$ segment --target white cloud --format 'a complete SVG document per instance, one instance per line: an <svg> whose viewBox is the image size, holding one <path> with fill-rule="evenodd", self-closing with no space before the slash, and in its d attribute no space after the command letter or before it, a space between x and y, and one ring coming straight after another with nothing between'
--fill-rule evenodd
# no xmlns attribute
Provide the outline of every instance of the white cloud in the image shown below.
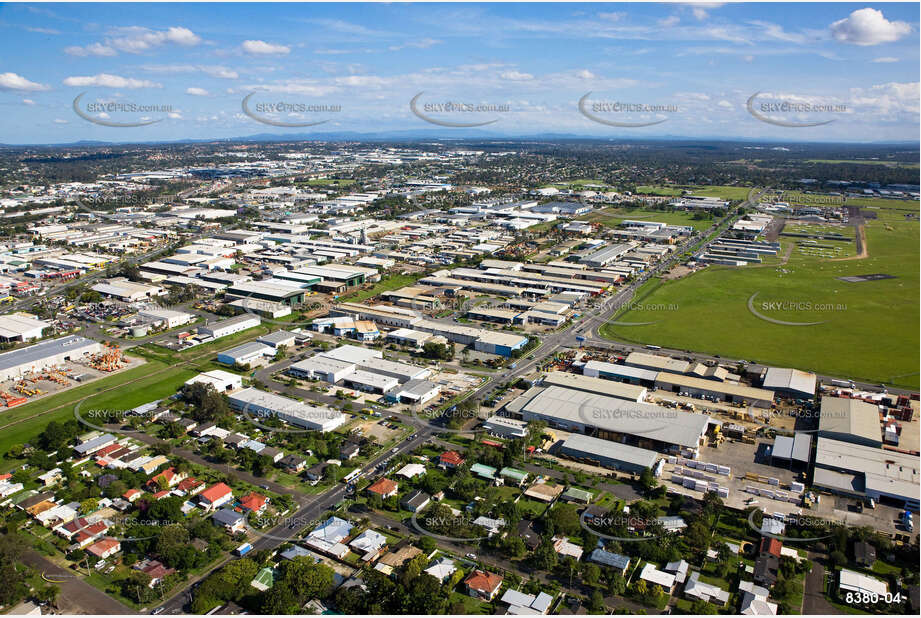
<svg viewBox="0 0 921 618"><path fill-rule="evenodd" d="M35 105L35 101L31 99L27 98L24 98L22 101L24 104L32 106L33 105Z"/></svg>
<svg viewBox="0 0 921 618"><path fill-rule="evenodd" d="M533 79L535 77L531 74L517 71L507 71L500 74L500 77L503 79L513 81L528 81Z"/></svg>
<svg viewBox="0 0 921 618"><path fill-rule="evenodd" d="M680 21L680 17L673 15L668 17L658 20L658 24L663 27L671 27L677 25Z"/></svg>
<svg viewBox="0 0 921 618"><path fill-rule="evenodd" d="M873 63L892 63L899 62L899 59L894 57L879 57L872 60Z"/></svg>
<svg viewBox="0 0 921 618"><path fill-rule="evenodd" d="M63 119L58 118L53 121L56 124L69 124L69 122L68 121Z"/></svg>
<svg viewBox="0 0 921 618"><path fill-rule="evenodd" d="M734 107L732 103L726 100L720 100L717 104L718 107L726 109L733 109L733 106Z"/></svg>
<svg viewBox="0 0 921 618"><path fill-rule="evenodd" d="M133 89L138 88L161 88L161 84L149 81L123 77L116 75L102 73L92 76L74 76L68 77L63 80L64 85L68 86L85 87L98 87L121 88Z"/></svg>
<svg viewBox="0 0 921 618"><path fill-rule="evenodd" d="M245 40L241 46L243 51L250 54L261 55L287 55L290 51L290 47L282 45L273 44L260 40Z"/></svg>
<svg viewBox="0 0 921 618"><path fill-rule="evenodd" d="M187 47L196 45L201 42L201 38L189 29L182 27L171 27L164 31L157 31L142 27L135 26L116 30L117 35L106 41L109 45L121 51L129 53L140 53L148 51L156 47L169 43Z"/></svg>
<svg viewBox="0 0 921 618"><path fill-rule="evenodd" d="M197 87L190 87L186 89L186 94L197 96L209 96L209 92L205 89Z"/></svg>
<svg viewBox="0 0 921 618"><path fill-rule="evenodd" d="M57 35L61 34L60 31L53 29L49 28L35 27L26 27L25 29L29 32L52 35Z"/></svg>
<svg viewBox="0 0 921 618"><path fill-rule="evenodd" d="M138 54L150 51L158 47L168 44L173 44L188 47L197 45L201 42L201 38L186 27L171 27L165 30L153 30L145 27L135 26L121 28L113 29L103 42L98 42L83 46L70 46L64 49L67 54L77 56L100 56L107 57L114 56L121 52Z"/></svg>
<svg viewBox="0 0 921 618"><path fill-rule="evenodd" d="M851 88L849 103L854 106L865 106L878 113L887 114L903 113L915 115L919 113L919 100L921 100L921 88L919 82L907 83L890 82L873 86L869 88Z"/></svg>
<svg viewBox="0 0 921 618"><path fill-rule="evenodd" d="M146 65L141 67L145 71L157 73L190 73L201 72L213 77L225 79L235 79L239 78L239 74L234 70L230 68L218 65Z"/></svg>
<svg viewBox="0 0 921 618"><path fill-rule="evenodd" d="M795 43L804 43L807 39L804 35L786 32L782 26L770 22L755 20L749 22L755 26L763 29L763 33L768 39L772 39Z"/></svg>
<svg viewBox="0 0 921 618"><path fill-rule="evenodd" d="M705 20L708 16L708 12L705 8L697 7L692 7L692 13L695 18L701 21Z"/></svg>
<svg viewBox="0 0 921 618"><path fill-rule="evenodd" d="M896 41L911 32L911 26L905 22L887 20L881 11L871 8L864 8L853 12L846 18L834 22L829 27L833 38L840 42L853 44L861 46L869 46Z"/></svg>
<svg viewBox="0 0 921 618"><path fill-rule="evenodd" d="M606 12L602 13L599 13L599 17L606 20L616 22L622 20L628 14L625 12Z"/></svg>
<svg viewBox="0 0 921 618"><path fill-rule="evenodd" d="M43 90L49 90L48 86L39 83L33 82L15 73L9 72L5 73L0 73L0 90L38 91Z"/></svg>
<svg viewBox="0 0 921 618"><path fill-rule="evenodd" d="M575 74L580 79L595 79L596 75L590 71L586 69L582 69Z"/></svg>
<svg viewBox="0 0 921 618"><path fill-rule="evenodd" d="M442 42L441 40L430 38L424 38L417 41L412 41L399 45L393 45L388 47L388 50L393 51L397 51L408 48L427 49ZM369 52L373 50L365 50Z"/></svg>
<svg viewBox="0 0 921 618"><path fill-rule="evenodd" d="M78 46L70 46L65 48L64 52L69 55L84 57L87 56L93 56L108 57L117 55L117 51L111 47L97 42L84 47Z"/></svg>
<svg viewBox="0 0 921 618"><path fill-rule="evenodd" d="M166 115L171 119L182 119L182 117L180 113L176 112L170 112Z"/></svg>

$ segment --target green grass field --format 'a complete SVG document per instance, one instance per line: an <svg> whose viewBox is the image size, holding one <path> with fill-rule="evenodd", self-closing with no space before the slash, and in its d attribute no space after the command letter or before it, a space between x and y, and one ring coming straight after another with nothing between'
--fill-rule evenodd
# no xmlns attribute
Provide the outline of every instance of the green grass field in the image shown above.
<svg viewBox="0 0 921 618"><path fill-rule="evenodd" d="M89 397L81 406L82 411L94 408L129 409L144 403L173 394L180 385L196 372L154 361L121 372L115 375L47 397L13 409L0 411L0 453L5 453L12 445L25 443L32 439L52 420L65 421L74 418L74 407L79 400Z"/></svg>
<svg viewBox="0 0 921 618"><path fill-rule="evenodd" d="M673 196L681 196L685 190L694 195L713 197L718 197L734 201L747 199L751 187L745 187L710 185L701 186L697 185L671 185L667 186L659 185L642 185L636 187L636 193L648 195Z"/></svg>
<svg viewBox="0 0 921 618"><path fill-rule="evenodd" d="M893 167L916 168L920 167L918 163L914 163L895 161L871 160L833 160L811 159L805 161L808 163L835 164L847 164L870 165L879 165Z"/></svg>
<svg viewBox="0 0 921 618"><path fill-rule="evenodd" d="M833 261L793 252L786 266L778 266L779 258L773 258L764 266L729 267L711 266L683 279L661 283L644 298L637 298L638 308L616 318L622 322L656 322L641 326L620 326L608 323L600 329L602 336L617 340L652 344L815 371L826 374L910 388L919 388L917 356L919 311L918 222L905 220L903 212L880 208L877 219L866 223L868 259ZM754 309L770 318L791 322L823 322L814 326L785 326L759 319L748 310L748 297L757 292ZM841 281L837 277L886 273L896 278L852 283ZM889 200L891 208L905 208L905 202Z"/></svg>
<svg viewBox="0 0 921 618"><path fill-rule="evenodd" d="M356 183L355 179L313 179L306 182L306 184L310 186L348 186Z"/></svg>
<svg viewBox="0 0 921 618"><path fill-rule="evenodd" d="M693 219L693 214L682 211L665 211L650 209L605 208L579 218L580 220L600 223L608 227L618 227L623 220L638 220L663 222L672 225L691 226L698 231L707 229L712 223L712 219Z"/></svg>
<svg viewBox="0 0 921 618"><path fill-rule="evenodd" d="M384 292L396 290L400 288L414 284L417 280L423 276L423 273L407 275L395 274L383 277L381 281L367 289L343 295L337 300L351 302L361 302L378 295Z"/></svg>

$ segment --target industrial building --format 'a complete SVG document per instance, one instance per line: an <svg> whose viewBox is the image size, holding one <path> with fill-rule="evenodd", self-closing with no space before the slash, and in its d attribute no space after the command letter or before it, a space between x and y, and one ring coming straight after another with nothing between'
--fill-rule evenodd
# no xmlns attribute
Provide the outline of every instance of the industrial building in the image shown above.
<svg viewBox="0 0 921 618"><path fill-rule="evenodd" d="M252 416L274 416L281 420L307 429L325 432L332 431L346 422L346 416L340 411L321 406L314 406L254 388L248 388L227 396L232 409L243 411Z"/></svg>
<svg viewBox="0 0 921 618"><path fill-rule="evenodd" d="M293 306L304 302L307 289L300 283L277 278L273 278L260 281L239 282L229 286L225 292L226 297L230 299L250 298L258 300L280 303Z"/></svg>
<svg viewBox="0 0 921 618"><path fill-rule="evenodd" d="M678 374L685 374L689 373L691 366L690 362L671 358L666 356L655 355L641 352L633 352L628 355L624 361L625 365L659 372L666 372Z"/></svg>
<svg viewBox="0 0 921 618"><path fill-rule="evenodd" d="M583 368L583 375L650 387L654 386L655 380L659 373L658 371L599 361L592 360L587 362Z"/></svg>
<svg viewBox="0 0 921 618"><path fill-rule="evenodd" d="M774 391L779 396L797 399L811 399L815 398L817 380L816 374L795 369L775 368L767 368L762 384L763 388Z"/></svg>
<svg viewBox="0 0 921 618"><path fill-rule="evenodd" d="M876 501L902 507L919 509L919 457L894 451L836 440L820 436L817 440L813 485L831 492L857 498L872 498Z"/></svg>
<svg viewBox="0 0 921 618"><path fill-rule="evenodd" d="M403 384L387 393L387 400L405 404L424 405L439 395L441 391L441 387L436 383L428 380L420 379L413 379Z"/></svg>
<svg viewBox="0 0 921 618"><path fill-rule="evenodd" d="M257 326L261 324L261 319L257 316L250 314L242 314L227 319L199 326L197 330L198 334L203 335L210 336L216 339L249 329Z"/></svg>
<svg viewBox="0 0 921 618"><path fill-rule="evenodd" d="M830 439L879 448L882 444L882 431L878 406L860 400L831 397L826 396L821 398L818 436Z"/></svg>
<svg viewBox="0 0 921 618"><path fill-rule="evenodd" d="M661 372L657 375L655 386L660 389L671 392L684 392L689 393L693 396L707 396L714 397L721 401L750 405L755 407L768 408L772 407L774 395L772 391L734 383L724 382L665 372Z"/></svg>
<svg viewBox="0 0 921 618"><path fill-rule="evenodd" d="M217 357L218 362L228 365L248 365L252 367L263 364L275 355L275 349L265 344L253 341L245 343L225 351L220 352Z"/></svg>
<svg viewBox="0 0 921 618"><path fill-rule="evenodd" d="M72 335L35 344L27 347L0 353L0 381L19 378L25 374L35 371L41 371L49 367L62 365L66 361L79 361L92 354L97 354L102 350L102 346L97 342L83 337Z"/></svg>
<svg viewBox="0 0 921 618"><path fill-rule="evenodd" d="M483 423L482 427L487 433L498 437L510 439L514 438L518 439L527 437L528 433L527 426L527 422L502 416L492 415Z"/></svg>
<svg viewBox="0 0 921 618"><path fill-rule="evenodd" d="M158 308L149 308L138 311L139 317L152 322L161 323L168 329L174 328L191 322L195 316L190 313Z"/></svg>
<svg viewBox="0 0 921 618"><path fill-rule="evenodd" d="M653 451L624 444L578 434L573 434L563 442L559 451L562 455L616 470L634 473L640 473L645 469L654 467L659 455Z"/></svg>
<svg viewBox="0 0 921 618"><path fill-rule="evenodd" d="M42 338L43 330L51 326L51 324L26 313L15 313L8 315L0 316L0 341L9 342L25 342L40 339Z"/></svg>
<svg viewBox="0 0 921 618"><path fill-rule="evenodd" d="M512 356L512 352L522 348L528 343L528 338L523 336L513 334L494 331L485 331L474 343L474 349L478 351L502 356L507 358Z"/></svg>
<svg viewBox="0 0 921 618"><path fill-rule="evenodd" d="M639 403L557 386L532 388L505 406L509 416L527 421L537 420L547 422L550 426L620 442L627 441L642 447L668 452L686 453L692 457L697 453L710 422L709 416L681 411L646 403Z"/></svg>
<svg viewBox="0 0 921 618"><path fill-rule="evenodd" d="M805 469L810 463L813 438L811 434L803 432L795 432L794 437L786 436L776 436L771 453L772 463L787 466L793 469Z"/></svg>
<svg viewBox="0 0 921 618"><path fill-rule="evenodd" d="M106 297L115 298L124 302L135 302L163 295L163 289L159 286L129 281L127 278L114 278L96 284L91 287L91 290L95 291Z"/></svg>
<svg viewBox="0 0 921 618"><path fill-rule="evenodd" d="M543 385L554 385L581 391L598 394L634 402L641 402L646 401L647 389L643 387L594 377L590 377L559 371L551 371L543 378Z"/></svg>

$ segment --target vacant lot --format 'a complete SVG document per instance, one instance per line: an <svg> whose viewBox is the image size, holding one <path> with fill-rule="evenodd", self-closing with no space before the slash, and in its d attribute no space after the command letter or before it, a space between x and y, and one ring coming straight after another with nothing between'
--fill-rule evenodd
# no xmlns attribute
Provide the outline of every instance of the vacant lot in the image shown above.
<svg viewBox="0 0 921 618"><path fill-rule="evenodd" d="M919 273L918 220L906 220L903 212L880 207L878 219L867 221L866 229L869 257L840 262L794 252L786 265L778 266L776 257L765 267L732 267L712 266L682 279L664 282L638 303L639 309L618 317L619 322L655 322L644 326L605 325L601 332L605 337L746 359L904 387L917 389L919 382L917 362ZM753 307L764 316L787 322L822 322L812 326L785 326L761 319L748 310L748 299L757 292ZM855 283L842 282L838 277L885 273L895 278ZM907 202L891 200L885 205L903 210Z"/></svg>
<svg viewBox="0 0 921 618"><path fill-rule="evenodd" d="M672 211L649 209L604 208L579 218L582 220L599 223L608 227L617 227L625 220L637 220L663 222L671 225L690 226L699 231L709 228L713 221L709 217L694 219L695 214L682 211Z"/></svg>

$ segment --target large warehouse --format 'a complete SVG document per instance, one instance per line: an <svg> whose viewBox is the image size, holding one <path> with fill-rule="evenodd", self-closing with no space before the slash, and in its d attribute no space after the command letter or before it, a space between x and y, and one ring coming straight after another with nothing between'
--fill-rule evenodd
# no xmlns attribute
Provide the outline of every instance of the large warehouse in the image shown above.
<svg viewBox="0 0 921 618"><path fill-rule="evenodd" d="M258 316L246 313L227 319L199 326L197 330L198 334L209 335L216 339L249 329L261 325L261 320Z"/></svg>
<svg viewBox="0 0 921 618"><path fill-rule="evenodd" d="M90 354L95 354L101 352L101 346L98 342L79 336L69 336L43 342L27 347L7 352L0 353L0 381L19 378L25 374L34 371L40 371L48 367L60 365L67 361L77 361Z"/></svg>
<svg viewBox="0 0 921 618"><path fill-rule="evenodd" d="M715 397L719 400L737 403L744 403L755 407L768 408L772 407L774 395L772 391L738 384L663 372L658 373L655 383L657 388L671 392L684 392L689 393L693 396L702 395Z"/></svg>
<svg viewBox="0 0 921 618"><path fill-rule="evenodd" d="M919 506L919 457L888 450L820 437L817 441L813 485L835 493L861 498L865 497L902 507L909 507L917 510Z"/></svg>
<svg viewBox="0 0 921 618"><path fill-rule="evenodd" d="M547 422L550 426L580 433L594 434L598 437L619 442L624 441L646 448L669 452L683 452L690 456L698 452L701 441L707 430L710 420L709 416L681 411L646 403L639 403L558 386L538 387L532 388L505 406L510 416L528 421L537 420Z"/></svg>
<svg viewBox="0 0 921 618"><path fill-rule="evenodd" d="M346 416L340 411L325 407L314 406L254 388L248 388L228 396L229 403L233 409L244 411L253 416L274 416L284 421L307 429L325 432L332 431L346 422Z"/></svg>
<svg viewBox="0 0 921 618"><path fill-rule="evenodd" d="M543 384L549 386L553 385L596 394L603 395L635 402L644 402L648 391L645 387L608 380L569 373L561 371L551 371L543 378Z"/></svg>
<svg viewBox="0 0 921 618"><path fill-rule="evenodd" d="M44 329L50 327L50 323L38 319L34 316L24 313L15 313L10 315L0 316L0 341L9 342L23 342L40 339Z"/></svg>
<svg viewBox="0 0 921 618"><path fill-rule="evenodd" d="M658 458L658 454L653 451L624 444L578 434L574 434L565 440L560 449L560 453L565 456L593 463L609 468L628 472L639 473L646 468L653 468Z"/></svg>
<svg viewBox="0 0 921 618"><path fill-rule="evenodd" d="M860 400L830 397L825 396L821 401L818 436L878 448L882 445L882 431L878 406Z"/></svg>
<svg viewBox="0 0 921 618"><path fill-rule="evenodd" d="M795 369L777 368L770 367L766 371L762 386L766 389L771 390L780 396L798 399L814 399L816 390L817 380L816 374Z"/></svg>

